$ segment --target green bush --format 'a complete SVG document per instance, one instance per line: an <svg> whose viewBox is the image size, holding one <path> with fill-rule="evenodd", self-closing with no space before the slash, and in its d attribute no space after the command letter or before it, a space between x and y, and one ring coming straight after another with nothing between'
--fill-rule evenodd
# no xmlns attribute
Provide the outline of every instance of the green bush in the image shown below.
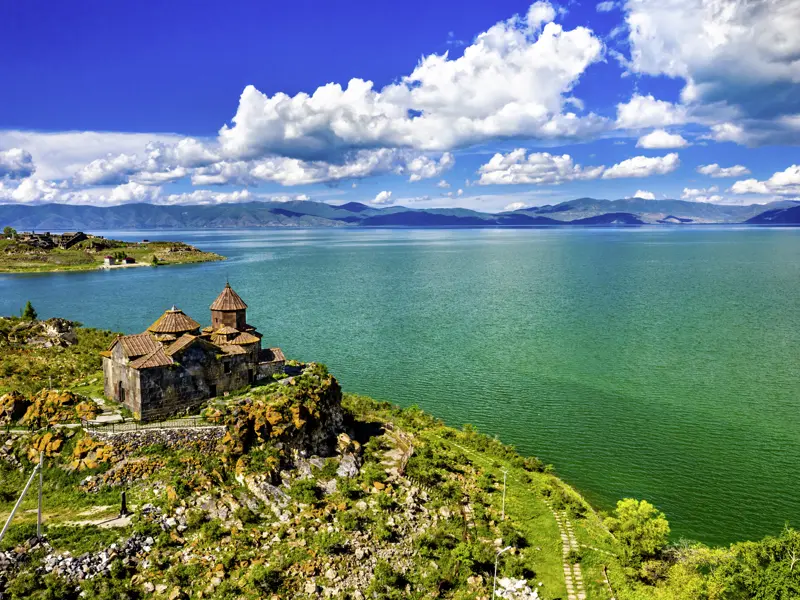
<svg viewBox="0 0 800 600"><path fill-rule="evenodd" d="M317 533L313 540L313 546L319 550L323 554L336 554L344 550L345 546L345 538L340 532L333 532L324 531Z"/></svg>
<svg viewBox="0 0 800 600"><path fill-rule="evenodd" d="M283 584L283 571L273 566L265 565L255 565L249 571L249 578L252 585L258 590L263 593L276 593L280 591Z"/></svg>
<svg viewBox="0 0 800 600"><path fill-rule="evenodd" d="M238 519L243 525L250 525L258 523L260 520L260 516L249 508L250 507L243 506L238 508L234 512L234 518Z"/></svg>
<svg viewBox="0 0 800 600"><path fill-rule="evenodd" d="M212 519L202 525L201 530L203 537L210 541L218 541L224 537L227 532L219 519Z"/></svg>
<svg viewBox="0 0 800 600"><path fill-rule="evenodd" d="M379 560L375 567L372 580L367 590L366 596L383 600L393 600L403 598L406 596L404 589L408 582L403 575L393 569L393 568L387 561Z"/></svg>
<svg viewBox="0 0 800 600"><path fill-rule="evenodd" d="M320 500L321 496L321 490L313 479L299 479L292 484L289 490L289 496L299 503L308 504L314 504Z"/></svg>

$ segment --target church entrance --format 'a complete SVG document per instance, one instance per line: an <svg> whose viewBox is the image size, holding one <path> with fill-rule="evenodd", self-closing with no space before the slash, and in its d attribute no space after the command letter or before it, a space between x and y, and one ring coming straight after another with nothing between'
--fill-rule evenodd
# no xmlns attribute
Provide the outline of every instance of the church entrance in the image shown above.
<svg viewBox="0 0 800 600"><path fill-rule="evenodd" d="M117 397L118 401L123 404L125 403L125 390L121 381L118 384Z"/></svg>

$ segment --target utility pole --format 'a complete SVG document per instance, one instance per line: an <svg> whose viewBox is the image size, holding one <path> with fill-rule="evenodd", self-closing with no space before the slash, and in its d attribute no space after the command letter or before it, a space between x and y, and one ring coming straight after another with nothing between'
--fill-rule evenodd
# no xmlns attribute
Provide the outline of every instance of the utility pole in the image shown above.
<svg viewBox="0 0 800 600"><path fill-rule="evenodd" d="M493 589L492 600L496 597L496 588L497 578L498 560L500 555L513 548L511 546L507 546L507 547L497 552L495 559Z"/></svg>
<svg viewBox="0 0 800 600"><path fill-rule="evenodd" d="M503 473L504 477L503 482L503 486L502 507L501 520L505 520L504 512L505 512L506 485L506 480L508 472L507 470L503 469Z"/></svg>
<svg viewBox="0 0 800 600"><path fill-rule="evenodd" d="M39 473L38 507L37 524L37 539L41 540L43 536L42 533L42 505L43 483L43 462L44 452L40 450Z"/></svg>
<svg viewBox="0 0 800 600"><path fill-rule="evenodd" d="M37 473L41 467L41 463L36 465L20 496L10 514L0 534L0 540L1 542L6 533L15 514L22 502Z"/></svg>

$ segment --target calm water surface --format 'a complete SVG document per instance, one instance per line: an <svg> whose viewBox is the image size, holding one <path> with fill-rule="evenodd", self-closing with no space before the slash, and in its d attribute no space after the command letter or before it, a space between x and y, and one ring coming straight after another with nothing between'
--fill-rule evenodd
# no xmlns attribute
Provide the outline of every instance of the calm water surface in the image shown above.
<svg viewBox="0 0 800 600"><path fill-rule="evenodd" d="M250 306L248 320L265 333L265 343L281 346L290 357L326 362L347 390L407 405L415 404L457 426L467 422L555 465L558 472L602 509L627 496L649 499L667 513L676 535L711 542L724 542L776 533L800 514L800 361L800 231L787 229L633 229L507 230L268 230L108 233L124 239L180 239L230 257L225 263L70 274L0 276L0 314L16 313L29 298L42 316L61 316L128 333L140 332L174 303L203 324L210 320L208 307L228 278Z"/></svg>

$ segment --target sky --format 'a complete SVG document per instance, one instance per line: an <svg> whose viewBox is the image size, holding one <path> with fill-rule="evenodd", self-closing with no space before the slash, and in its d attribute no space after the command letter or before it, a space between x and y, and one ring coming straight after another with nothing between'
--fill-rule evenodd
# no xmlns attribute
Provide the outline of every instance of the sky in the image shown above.
<svg viewBox="0 0 800 600"><path fill-rule="evenodd" d="M312 2L100 1L67 2L33 0L0 5L0 203L117 205L126 203L201 204L271 200L357 201L375 206L458 207L494 212L555 203L580 197L670 199L750 205L800 197L800 0L631 0L547 2L496 1Z"/></svg>

